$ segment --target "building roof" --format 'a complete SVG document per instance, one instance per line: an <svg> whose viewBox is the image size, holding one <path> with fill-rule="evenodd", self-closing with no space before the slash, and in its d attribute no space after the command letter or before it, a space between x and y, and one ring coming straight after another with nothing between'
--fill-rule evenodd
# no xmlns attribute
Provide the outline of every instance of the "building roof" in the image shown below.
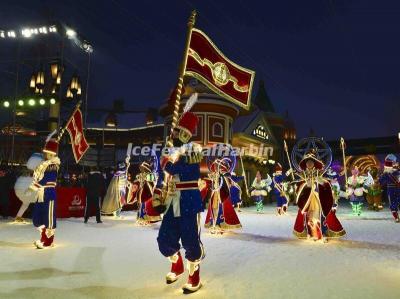
<svg viewBox="0 0 400 299"><path fill-rule="evenodd" d="M253 104L258 107L261 111L275 113L275 110L271 100L267 93L263 80L259 80L259 87L256 95L254 99L253 100Z"/></svg>
<svg viewBox="0 0 400 299"><path fill-rule="evenodd" d="M245 131L250 124L255 120L260 112L261 111L257 108L255 109L253 109L253 110L250 114L238 117L233 123L233 132L241 132Z"/></svg>
<svg viewBox="0 0 400 299"><path fill-rule="evenodd" d="M269 141L276 143L276 137L270 124L269 120L269 116L276 114L267 113L257 108L255 108L251 114L239 117L234 121L233 126L233 133L246 133L251 135L256 126L261 125L266 130L269 137Z"/></svg>
<svg viewBox="0 0 400 299"><path fill-rule="evenodd" d="M142 127L146 126L146 121L147 113L143 112L139 113L114 113L117 119L118 129L128 129L133 128ZM104 128L106 119L108 115L108 112L93 111L95 112L90 112L87 118L87 126L85 127L92 128ZM162 124L163 122L159 116L158 119L153 122L153 124Z"/></svg>

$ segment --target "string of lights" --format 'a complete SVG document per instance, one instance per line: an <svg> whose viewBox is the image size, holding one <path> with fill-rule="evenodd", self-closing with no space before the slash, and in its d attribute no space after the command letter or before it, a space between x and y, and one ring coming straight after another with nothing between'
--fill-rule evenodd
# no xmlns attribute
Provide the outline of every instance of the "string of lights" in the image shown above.
<svg viewBox="0 0 400 299"><path fill-rule="evenodd" d="M39 35L57 34L65 36L72 41L83 50L88 53L93 53L93 46L85 39L81 36L73 29L59 23L48 26L30 27L25 27L19 30L15 30L11 29L7 30L0 29L0 39L15 39L22 38L29 39Z"/></svg>
<svg viewBox="0 0 400 299"><path fill-rule="evenodd" d="M36 99L33 97L27 97L29 98L19 99L17 102L18 107L22 107L20 108L27 106L33 107L37 105L44 106L47 104L52 105L56 104L56 99L53 97L48 98L42 97L38 99ZM11 101L9 100L3 100L2 102L2 106L5 108L10 108L11 106Z"/></svg>

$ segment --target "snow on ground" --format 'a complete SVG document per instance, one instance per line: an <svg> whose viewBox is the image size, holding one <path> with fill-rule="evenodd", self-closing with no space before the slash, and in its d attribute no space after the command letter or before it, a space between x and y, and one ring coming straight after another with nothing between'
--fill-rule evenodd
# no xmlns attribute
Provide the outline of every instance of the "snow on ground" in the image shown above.
<svg viewBox="0 0 400 299"><path fill-rule="evenodd" d="M291 235L296 208L290 206L289 215L284 217L275 216L273 207L268 206L261 215L249 207L239 214L244 228L221 236L210 235L203 229L202 238L207 256L201 266L203 288L198 292L189 296L193 298L286 298L352 298L400 298L400 225L393 222L387 208L381 212L366 212L361 217L351 216L349 208L342 208L338 214L348 234L345 238L325 244L298 240ZM183 298L181 287L186 279L186 275L173 285L165 285L164 276L169 270L169 262L159 254L156 240L159 224L149 227L135 227L133 213L126 213L122 221L104 217L103 224L90 223L85 225L81 219L71 219L59 220L55 248L46 250L35 250L31 242L39 236L31 225L12 225L5 221L0 221L0 298L144 298Z"/></svg>

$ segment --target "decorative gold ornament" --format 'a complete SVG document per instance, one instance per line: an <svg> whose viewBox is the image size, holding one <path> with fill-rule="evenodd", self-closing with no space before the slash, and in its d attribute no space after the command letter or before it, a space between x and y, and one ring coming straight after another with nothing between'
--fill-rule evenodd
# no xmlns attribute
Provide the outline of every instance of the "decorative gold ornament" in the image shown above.
<svg viewBox="0 0 400 299"><path fill-rule="evenodd" d="M212 63L211 61L206 58L202 59L197 52L190 48L188 55L192 57L196 60L196 62L202 66L208 66L211 70L214 83L218 86L222 86L226 85L230 81L231 81L235 90L239 91L244 93L249 92L249 85L240 86L237 79L231 75L227 66L225 63L221 62Z"/></svg>

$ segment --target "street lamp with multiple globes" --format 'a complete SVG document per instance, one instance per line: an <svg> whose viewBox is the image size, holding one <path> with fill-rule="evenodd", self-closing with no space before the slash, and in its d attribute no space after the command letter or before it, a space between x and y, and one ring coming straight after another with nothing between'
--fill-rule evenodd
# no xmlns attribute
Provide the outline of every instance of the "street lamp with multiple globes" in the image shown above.
<svg viewBox="0 0 400 299"><path fill-rule="evenodd" d="M39 104L42 106L46 104L45 95L49 100L50 107L49 114L49 130L52 131L58 127L59 123L60 104L64 99L70 101L75 99L79 100L82 93L81 84L80 80L76 72L73 75L70 82L66 87L65 93L61 92L62 74L65 70L58 61L50 63L50 79L45 79L45 73L42 67L35 77L35 75L33 75L30 81L30 87L33 94L39 98ZM46 86L45 82L49 82Z"/></svg>

